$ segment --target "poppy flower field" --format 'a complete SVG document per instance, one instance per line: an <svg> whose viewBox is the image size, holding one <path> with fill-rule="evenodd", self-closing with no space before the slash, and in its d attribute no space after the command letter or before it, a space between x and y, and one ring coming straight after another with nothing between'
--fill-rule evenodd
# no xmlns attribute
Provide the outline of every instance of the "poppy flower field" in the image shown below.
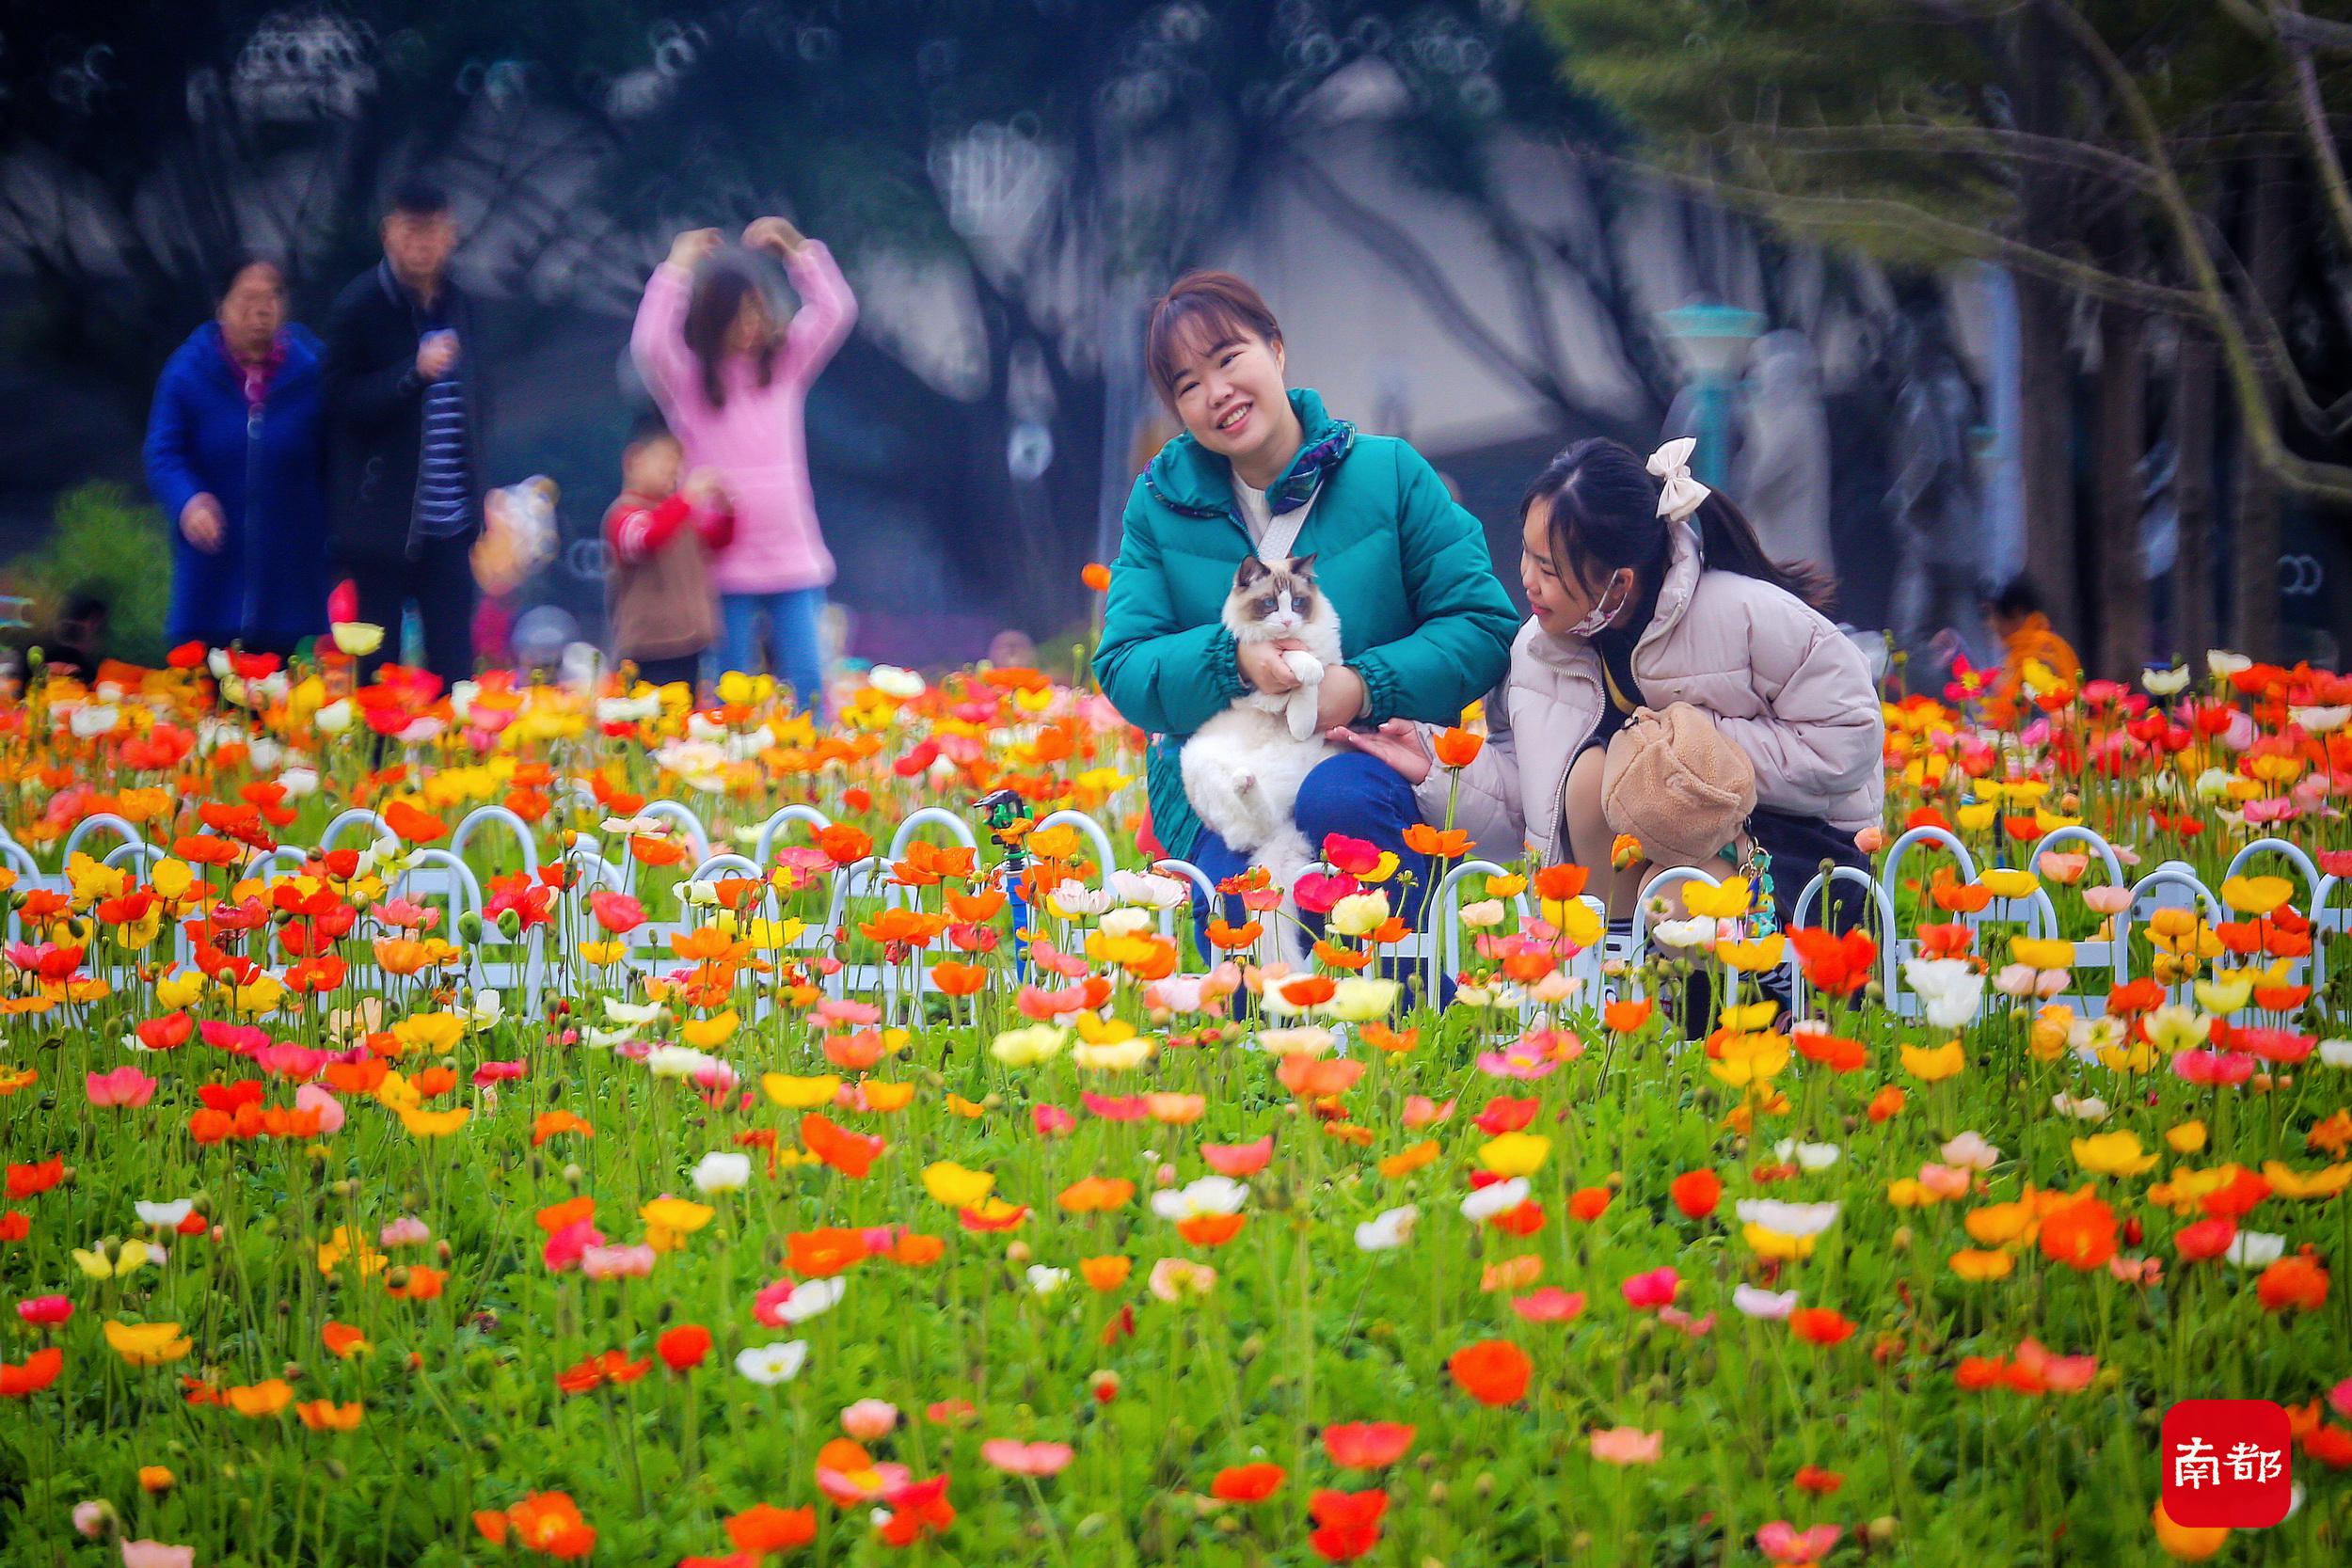
<svg viewBox="0 0 2352 1568"><path fill-rule="evenodd" d="M1026 672L875 673L820 730L740 676L694 712L683 689L593 694L493 677L456 688L234 656L86 689L54 681L0 712L0 1561L50 1564L700 1562L1150 1564L2341 1561L2352 1521L2352 1069L2344 880L2352 877L2352 680L2218 655L2133 686L2044 684L2016 725L1981 728L1967 689L1890 703L1880 872L1856 929L1781 928L1746 885L1686 881L1677 915L1607 933L1575 867L1471 862L1449 823L1424 828L1427 931L1404 921L1397 857L1338 839L1295 890L1231 885L1196 952L1189 877L1143 847L1141 741L1098 696ZM2288 1407L2297 1506L2268 1530L2189 1529L2158 1510L2157 1425L2174 1401L2225 1396ZM1438 749L1457 768L1482 744L1473 721Z"/></svg>

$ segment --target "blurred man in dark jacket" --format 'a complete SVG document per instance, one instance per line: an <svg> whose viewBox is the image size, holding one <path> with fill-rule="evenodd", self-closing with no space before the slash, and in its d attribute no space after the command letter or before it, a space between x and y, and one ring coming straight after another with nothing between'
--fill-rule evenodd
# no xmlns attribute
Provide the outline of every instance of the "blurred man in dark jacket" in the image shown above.
<svg viewBox="0 0 2352 1568"><path fill-rule="evenodd" d="M387 647L361 663L363 680L399 645L404 611L413 602L422 628L425 667L448 684L473 673L470 626L475 588L468 552L483 525L483 442L487 408L469 306L446 272L458 235L446 196L435 187L412 182L399 188L382 225L385 260L348 284L335 302L326 324L326 397L330 434L330 511L336 554L357 588L358 620L384 627Z"/></svg>

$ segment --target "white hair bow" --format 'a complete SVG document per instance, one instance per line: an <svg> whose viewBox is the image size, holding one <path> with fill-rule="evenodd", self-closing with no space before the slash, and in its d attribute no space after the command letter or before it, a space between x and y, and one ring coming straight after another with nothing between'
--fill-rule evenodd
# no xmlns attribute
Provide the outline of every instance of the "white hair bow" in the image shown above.
<svg viewBox="0 0 2352 1568"><path fill-rule="evenodd" d="M1663 444L1647 459L1647 472L1661 480L1663 488L1657 510L1658 515L1677 522L1689 518L1711 493L1708 487L1692 478L1688 463L1696 446L1696 437L1685 436Z"/></svg>

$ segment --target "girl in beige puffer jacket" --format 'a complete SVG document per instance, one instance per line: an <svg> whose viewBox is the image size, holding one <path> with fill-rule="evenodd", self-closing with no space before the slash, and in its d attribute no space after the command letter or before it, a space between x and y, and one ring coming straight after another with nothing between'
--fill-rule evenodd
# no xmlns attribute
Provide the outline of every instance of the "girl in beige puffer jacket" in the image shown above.
<svg viewBox="0 0 2352 1568"><path fill-rule="evenodd" d="M1814 568L1772 562L1736 507L1689 476L1690 439L1670 443L1647 462L1616 442L1595 438L1566 448L1533 483L1522 504L1522 579L1534 614L1515 639L1504 703L1489 743L1461 777L1453 816L1486 857L1507 864L1531 850L1539 864L1569 860L1592 871L1590 889L1622 917L1654 867L1611 870L1612 836L1599 811L1601 776L1610 741L1634 708L1688 703L1702 710L1754 763L1758 805L1747 836L1768 858L1781 915L1826 860L1867 867L1853 835L1882 820L1884 725L1879 696L1859 649L1818 610L1829 585ZM1413 784L1426 819L1443 822L1454 785L1413 726L1393 724L1352 742L1387 759Z"/></svg>

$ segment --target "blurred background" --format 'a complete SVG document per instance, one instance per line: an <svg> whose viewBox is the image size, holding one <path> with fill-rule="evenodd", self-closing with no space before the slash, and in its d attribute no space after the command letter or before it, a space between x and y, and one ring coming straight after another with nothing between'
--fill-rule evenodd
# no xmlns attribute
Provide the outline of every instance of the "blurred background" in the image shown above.
<svg viewBox="0 0 2352 1568"><path fill-rule="evenodd" d="M1700 476L1727 483L1780 554L1825 559L1841 579L1840 615L1923 658L1998 659L1977 610L1985 590L2025 574L2096 673L2217 646L2333 664L2351 616L2351 204L2339 149L2352 95L2352 8L2281 0L1704 3L1700 0L535 0L300 6L15 0L0 24L0 582L36 626L85 591L107 599L116 653L159 656L167 536L140 479L139 438L162 361L212 309L215 273L245 247L288 258L296 318L315 327L339 286L374 261L384 193L412 173L449 188L464 237L453 270L484 311L474 359L494 393L487 481L556 480L564 545L523 594L598 635L604 561L597 528L642 393L625 352L635 300L675 230L780 213L832 246L861 299L861 322L808 404L811 463L853 656L926 666L977 659L1008 628L1052 653L1087 634L1082 564L1116 556L1119 514L1138 467L1172 431L1139 363L1143 310L1184 270L1221 265L1256 282L1284 323L1293 378L1368 430L1409 437L1485 522L1515 594L1517 497L1549 454L1573 437L1701 435Z"/></svg>

